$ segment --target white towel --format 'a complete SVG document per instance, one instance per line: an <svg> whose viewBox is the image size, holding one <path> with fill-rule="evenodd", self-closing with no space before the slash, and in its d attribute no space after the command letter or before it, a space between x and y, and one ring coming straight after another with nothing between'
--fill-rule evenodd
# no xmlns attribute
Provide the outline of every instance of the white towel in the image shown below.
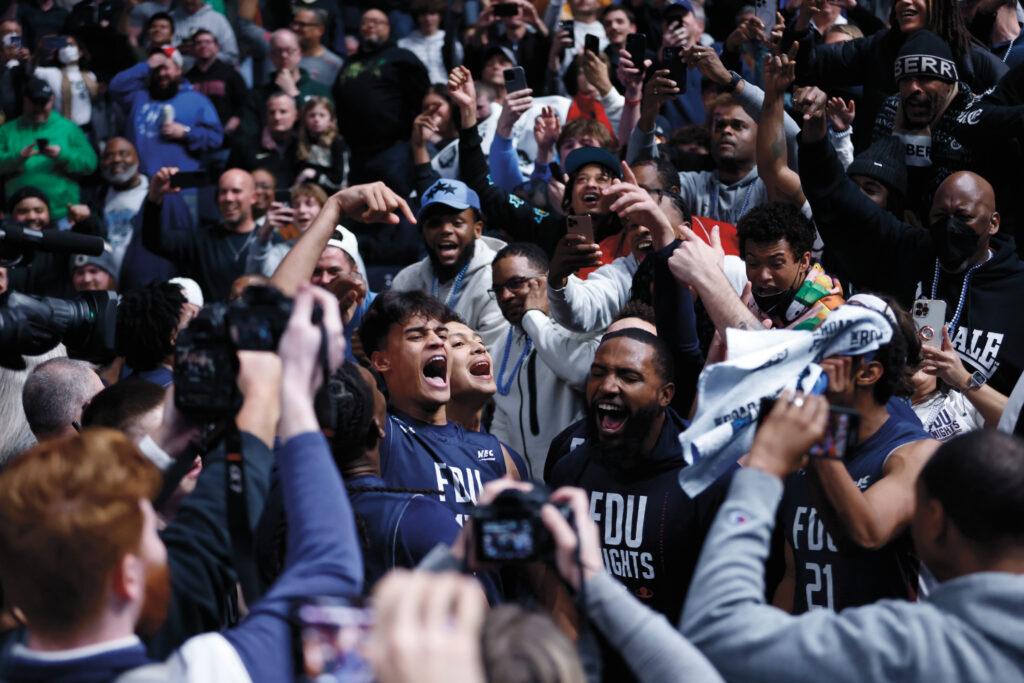
<svg viewBox="0 0 1024 683"><path fill-rule="evenodd" d="M824 387L816 386L823 370L817 361L832 356L854 356L874 351L891 340L893 328L883 315L862 306L844 305L833 311L819 327L812 331L800 330L726 331L729 360L707 367L698 379L698 410L690 427L678 436L684 456L691 465L679 473L680 486L691 497L696 496L729 470L750 448L754 436L761 398L775 397L785 389L820 393Z"/></svg>

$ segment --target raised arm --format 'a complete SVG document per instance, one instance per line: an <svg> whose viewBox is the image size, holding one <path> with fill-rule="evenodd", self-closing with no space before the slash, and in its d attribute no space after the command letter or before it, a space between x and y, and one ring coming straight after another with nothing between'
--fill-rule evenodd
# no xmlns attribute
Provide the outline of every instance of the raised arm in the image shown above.
<svg viewBox="0 0 1024 683"><path fill-rule="evenodd" d="M151 179L148 195L143 204L141 221L143 246L150 251L173 261L177 264L195 259L197 239L201 239L205 236L197 236L193 230L164 230L162 206L166 195L177 193L180 189L171 186L170 178L179 171L176 167L163 167Z"/></svg>
<svg viewBox="0 0 1024 683"><path fill-rule="evenodd" d="M379 182L349 187L331 196L307 231L301 235L277 269L271 279L271 284L290 297L304 284L309 282L321 254L343 215L360 222L398 224L400 219L396 212L401 212L409 222L415 224L415 218L406 202L383 183Z"/></svg>
<svg viewBox="0 0 1024 683"><path fill-rule="evenodd" d="M243 623L225 634L244 663L253 681L289 681L293 674L291 611L299 601L319 596L352 597L359 595L363 584L362 558L353 514L345 489L317 420L313 404L314 397L325 376L321 361L321 344L326 342L328 370L336 369L344 360L344 343L340 313L336 299L326 291L305 286L297 293L290 322L280 342L283 377L281 384L281 437L284 443L277 459L281 479L288 530L284 571L266 595L253 608ZM323 309L323 327L312 322L314 301Z"/></svg>
<svg viewBox="0 0 1024 683"><path fill-rule="evenodd" d="M788 55L773 56L766 55L764 65L765 94L757 134L757 166L759 176L766 185L769 201L784 202L801 208L806 200L801 187L800 176L787 166L788 144L784 121L784 95L793 82L795 65L791 60L797 50L795 45Z"/></svg>
<svg viewBox="0 0 1024 683"><path fill-rule="evenodd" d="M763 325L735 292L722 268L723 255L718 228L716 225L712 230L710 246L701 240L687 227L682 227L683 241L668 260L670 270L680 284L689 285L700 298L722 339L726 339L726 329L731 328L754 330L763 329Z"/></svg>

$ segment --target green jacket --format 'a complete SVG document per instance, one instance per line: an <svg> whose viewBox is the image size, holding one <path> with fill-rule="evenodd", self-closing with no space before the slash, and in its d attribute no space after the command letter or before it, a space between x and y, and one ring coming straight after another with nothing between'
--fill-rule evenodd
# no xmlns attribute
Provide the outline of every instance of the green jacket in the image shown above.
<svg viewBox="0 0 1024 683"><path fill-rule="evenodd" d="M33 186L44 192L50 201L51 217L55 222L67 214L67 204L79 203L80 196L79 187L73 176L83 176L92 173L97 168L97 156L82 130L70 121L56 112L52 112L47 122L35 128L26 114L0 127L0 176L4 177L7 197L22 187ZM21 151L27 146L44 137L50 145L57 145L61 150L54 160L38 152L25 160L21 156Z"/></svg>

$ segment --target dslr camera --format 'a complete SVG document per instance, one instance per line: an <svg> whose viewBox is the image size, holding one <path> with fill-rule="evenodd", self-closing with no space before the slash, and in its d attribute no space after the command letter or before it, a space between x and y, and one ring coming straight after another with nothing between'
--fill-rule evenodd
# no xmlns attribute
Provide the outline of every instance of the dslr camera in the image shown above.
<svg viewBox="0 0 1024 683"><path fill-rule="evenodd" d="M555 545L552 536L539 517L543 504L551 502L569 523L575 527L571 508L567 503L549 501L549 490L537 484L529 493L514 489L503 490L490 505L477 507L472 516L477 561L495 564L516 563L550 559L554 556Z"/></svg>
<svg viewBox="0 0 1024 683"><path fill-rule="evenodd" d="M292 311L292 300L273 287L256 286L245 289L241 299L229 304L218 303L205 307L185 330L178 334L175 345L174 370L175 402L178 409L189 415L214 419L235 415L242 404L236 381L238 370L237 350L276 351Z"/></svg>

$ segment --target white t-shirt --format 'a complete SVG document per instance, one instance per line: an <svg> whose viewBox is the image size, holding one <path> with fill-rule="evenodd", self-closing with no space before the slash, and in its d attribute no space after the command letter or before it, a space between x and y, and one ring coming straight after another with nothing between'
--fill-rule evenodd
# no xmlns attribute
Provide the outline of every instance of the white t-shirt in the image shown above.
<svg viewBox="0 0 1024 683"><path fill-rule="evenodd" d="M147 176L139 174L141 181L136 187L121 191L109 187L105 198L103 222L105 226L108 240L112 247L116 267L119 271L133 234L133 220L140 210L149 190L149 182Z"/></svg>
<svg viewBox="0 0 1024 683"><path fill-rule="evenodd" d="M914 413L920 418L925 430L938 441L945 442L960 434L984 428L984 419L961 392L952 390L945 393L938 391L932 393L922 402L913 406Z"/></svg>
<svg viewBox="0 0 1024 683"><path fill-rule="evenodd" d="M88 125L91 121L92 109L91 98L78 65L67 65L66 72L71 88L71 112L70 120L78 126ZM63 76L60 68L54 67L38 67L34 73L48 83L54 92L53 110L59 113L63 112L62 98L63 90ZM91 71L87 73L95 80L95 76Z"/></svg>

